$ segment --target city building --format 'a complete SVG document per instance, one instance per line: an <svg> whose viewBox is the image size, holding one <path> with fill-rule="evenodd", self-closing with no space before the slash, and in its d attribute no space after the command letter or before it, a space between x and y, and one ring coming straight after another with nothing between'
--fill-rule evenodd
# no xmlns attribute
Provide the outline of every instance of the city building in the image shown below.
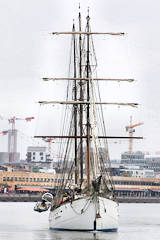
<svg viewBox="0 0 160 240"><path fill-rule="evenodd" d="M8 131L8 153L14 152L15 154L17 151L17 132L18 132L15 128L14 130L10 129Z"/></svg>
<svg viewBox="0 0 160 240"><path fill-rule="evenodd" d="M127 152L125 152L121 154L121 164L128 165L136 165L141 166L142 164L142 166L145 164L145 160L144 153L140 151L136 151L138 152L131 152L133 153Z"/></svg>
<svg viewBox="0 0 160 240"><path fill-rule="evenodd" d="M18 132L15 128L14 130L10 129L7 131L5 131L5 134L8 134L8 152L0 152L0 163L18 162L20 162L20 154L21 153L17 152L17 134Z"/></svg>
<svg viewBox="0 0 160 240"><path fill-rule="evenodd" d="M146 169L148 170L140 169L131 169L133 168L129 169L130 168L126 169L122 169L121 167L120 172L120 176L134 177L139 178L154 178L155 174L154 175L154 170L152 170Z"/></svg>
<svg viewBox="0 0 160 240"><path fill-rule="evenodd" d="M9 161L9 153L7 152L0 152L0 164L8 163Z"/></svg>
<svg viewBox="0 0 160 240"><path fill-rule="evenodd" d="M46 150L48 149L46 147L36 146L29 146L27 149L27 160L28 164L30 162L34 163L47 162L51 162L50 156L47 152Z"/></svg>
<svg viewBox="0 0 160 240"><path fill-rule="evenodd" d="M139 166L140 169L145 169L154 170L155 173L160 173L160 156L156 155L150 156L152 155L146 155L140 151L136 151L138 152L128 153L130 152L125 152L121 154L121 166L125 167L130 166Z"/></svg>
<svg viewBox="0 0 160 240"><path fill-rule="evenodd" d="M107 161L108 152L107 154L107 149L103 147L99 147L98 150L99 154L100 164L104 166L103 167L104 169L109 167L110 164L108 160ZM87 164L86 166L87 160L87 148L85 148L83 153L83 157L84 165L83 163L84 173L86 168L87 170ZM91 148L90 150L90 154L91 166L93 165L93 161L94 157L93 149Z"/></svg>

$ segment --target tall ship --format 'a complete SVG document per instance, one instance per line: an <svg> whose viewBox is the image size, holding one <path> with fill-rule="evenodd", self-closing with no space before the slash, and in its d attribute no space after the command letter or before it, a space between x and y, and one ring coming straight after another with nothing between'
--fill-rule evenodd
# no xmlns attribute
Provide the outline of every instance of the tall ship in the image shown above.
<svg viewBox="0 0 160 240"><path fill-rule="evenodd" d="M95 35L101 35L124 36L122 32L115 33L111 32L92 32L90 23L91 19L88 11L85 28L82 29L81 13L79 13L77 25L73 22L72 30L68 32L53 32L52 35L70 35L72 48L69 66L70 66L70 76L58 78L55 77L43 78L44 81L64 81L67 83L66 92L66 98L61 101L40 101L39 103L43 105L52 104L62 104L64 109L63 124L60 136L36 136L39 137L57 138L61 143L59 149L59 156L61 156L59 163L59 171L55 193L50 204L49 223L50 229L57 230L94 231L117 231L118 227L118 203L115 194L115 189L110 170L110 163L107 139L117 137L107 136L103 111L103 105L123 105L137 107L137 103L126 103L106 102L101 99L99 83L102 81L132 82L134 79L122 79L98 78L96 70L97 64L93 39ZM45 210L49 208L47 199L44 197L41 204L42 210L38 204L35 210L43 211L43 205Z"/></svg>

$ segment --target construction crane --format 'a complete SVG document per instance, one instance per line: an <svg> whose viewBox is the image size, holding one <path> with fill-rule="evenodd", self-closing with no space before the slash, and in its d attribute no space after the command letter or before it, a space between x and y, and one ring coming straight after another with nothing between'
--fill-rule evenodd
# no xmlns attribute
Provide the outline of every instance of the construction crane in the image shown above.
<svg viewBox="0 0 160 240"><path fill-rule="evenodd" d="M130 117L130 126L127 126L125 127L127 132L129 132L129 138L130 136L129 141L129 153L132 153L133 149L133 134L135 131L134 127L135 128L136 127L144 124L144 122L140 122L135 124L133 124L133 119L131 115Z"/></svg>
<svg viewBox="0 0 160 240"><path fill-rule="evenodd" d="M14 162L14 158L15 146L15 124L17 120L24 120L28 122L29 121L33 120L34 118L34 117L18 118L14 116L14 117L8 119L1 116L0 117L1 120L7 119L9 123L10 124L12 125L11 130L11 133L10 132L10 131L4 131L0 132L0 134L4 135L9 134L11 134L11 138L10 143L10 149L8 149L8 152L11 153L11 162Z"/></svg>
<svg viewBox="0 0 160 240"><path fill-rule="evenodd" d="M5 135L9 134L8 133L7 129L6 131L4 131L0 132L0 134Z"/></svg>

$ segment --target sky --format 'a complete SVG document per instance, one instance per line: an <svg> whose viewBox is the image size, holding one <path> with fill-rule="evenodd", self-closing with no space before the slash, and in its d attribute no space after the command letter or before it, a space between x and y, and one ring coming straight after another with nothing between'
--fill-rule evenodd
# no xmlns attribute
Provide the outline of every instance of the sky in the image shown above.
<svg viewBox="0 0 160 240"><path fill-rule="evenodd" d="M134 109L127 107L105 107L104 109L108 135L125 136L129 136L124 127L129 124L130 115L132 115L135 123L144 121L144 125L140 126L135 129L135 136L143 136L144 140L134 141L133 150L135 151L139 150L153 154L160 151L159 134L160 136L160 103L159 99L160 85L159 81L160 71L160 31L159 27L160 17L159 11L160 7L160 2L157 0L135 0L133 1L123 0L24 0L0 0L0 84L1 88L0 101L0 132L9 128L8 119L14 116L18 118L24 118L32 116L36 117L32 122L16 121L16 128L20 131L19 140L19 148L24 158L27 145L32 145L30 137L37 135L54 135L58 132L57 113L61 107L40 107L37 101L44 100L53 100L62 99L65 95L62 84L58 82L43 82L41 77L65 77L68 73L68 68L70 41L68 37L57 36L53 37L50 33L54 31L70 31L72 27L73 19L77 19L79 2L80 3L84 26L88 7L89 7L92 27L92 31L117 32L126 32L125 37L101 36L94 37L95 47L98 63L98 77L135 78L135 83L102 83L100 87L103 101L107 101L136 102L140 104L138 109ZM111 159L120 158L121 152L128 151L128 141L112 140L109 144ZM0 135L0 151L7 151L7 136Z"/></svg>

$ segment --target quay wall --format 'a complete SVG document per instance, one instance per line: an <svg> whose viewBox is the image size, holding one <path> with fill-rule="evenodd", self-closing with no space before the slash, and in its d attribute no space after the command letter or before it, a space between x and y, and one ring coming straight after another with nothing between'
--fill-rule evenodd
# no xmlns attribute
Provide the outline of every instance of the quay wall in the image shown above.
<svg viewBox="0 0 160 240"><path fill-rule="evenodd" d="M8 194L10 195L6 194L0 194L0 202L36 202L42 199L41 198L42 195L40 194L36 195L38 194L33 195L35 194Z"/></svg>
<svg viewBox="0 0 160 240"><path fill-rule="evenodd" d="M11 195L5 194L0 194L0 202L36 202L41 200L41 198L42 194L9 194ZM119 203L160 203L160 197L118 197L117 199Z"/></svg>

